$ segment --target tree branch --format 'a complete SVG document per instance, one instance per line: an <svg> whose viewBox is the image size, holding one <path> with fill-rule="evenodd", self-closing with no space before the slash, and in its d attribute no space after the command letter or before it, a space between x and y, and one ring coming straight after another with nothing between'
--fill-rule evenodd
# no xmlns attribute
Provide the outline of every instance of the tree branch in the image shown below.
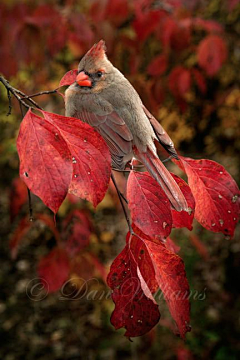
<svg viewBox="0 0 240 360"><path fill-rule="evenodd" d="M35 107L42 110L42 108L33 100L31 98L27 98L27 97L28 96L21 91L13 87L4 77L0 75L0 80L6 89L8 94L9 104L9 110L7 115L10 115L11 113L12 106L11 99L11 94L25 107L29 109L30 109L33 107ZM25 97L33 106L28 105L24 100Z"/></svg>

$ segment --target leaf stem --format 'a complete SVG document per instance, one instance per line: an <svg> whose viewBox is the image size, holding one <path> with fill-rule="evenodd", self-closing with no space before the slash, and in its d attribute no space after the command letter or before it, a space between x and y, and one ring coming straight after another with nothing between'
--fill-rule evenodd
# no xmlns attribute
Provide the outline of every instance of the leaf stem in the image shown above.
<svg viewBox="0 0 240 360"><path fill-rule="evenodd" d="M34 220L33 216L32 201L31 197L31 193L29 189L30 188L27 188L28 192L28 196L29 212L29 221L33 222L32 221Z"/></svg>

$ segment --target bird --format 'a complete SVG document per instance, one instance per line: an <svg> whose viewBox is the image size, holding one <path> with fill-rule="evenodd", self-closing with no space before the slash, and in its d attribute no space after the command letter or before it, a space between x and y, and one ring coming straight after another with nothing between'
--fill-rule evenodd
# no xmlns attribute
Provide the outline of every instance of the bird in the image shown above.
<svg viewBox="0 0 240 360"><path fill-rule="evenodd" d="M155 143L157 141L165 148L172 157L178 158L173 142L161 125L147 109L144 105L140 97L135 89L125 77L108 59L106 53L106 46L104 41L101 39L98 43L94 44L81 59L78 66L78 73L75 82L68 87L65 93L65 116L77 118L87 123L91 126L103 137L110 151L112 164L112 168L120 171L124 170L127 164L131 159L135 158L141 162L152 176L156 180L163 190L168 198L172 208L178 211L188 211L188 204L180 188L158 156Z"/></svg>

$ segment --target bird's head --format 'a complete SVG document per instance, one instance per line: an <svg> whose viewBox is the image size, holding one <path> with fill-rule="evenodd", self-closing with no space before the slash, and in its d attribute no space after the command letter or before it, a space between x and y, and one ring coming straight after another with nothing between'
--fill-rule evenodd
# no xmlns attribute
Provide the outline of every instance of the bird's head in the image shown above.
<svg viewBox="0 0 240 360"><path fill-rule="evenodd" d="M111 74L113 70L113 66L107 58L106 53L106 48L105 43L102 39L90 49L81 60L78 67L78 74L76 80L77 85L85 92L99 92L107 87L111 84L112 78Z"/></svg>

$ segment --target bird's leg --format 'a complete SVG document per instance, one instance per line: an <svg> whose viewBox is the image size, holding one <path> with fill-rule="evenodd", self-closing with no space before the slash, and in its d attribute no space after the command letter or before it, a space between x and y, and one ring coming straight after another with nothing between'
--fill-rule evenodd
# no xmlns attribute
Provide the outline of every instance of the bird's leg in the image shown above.
<svg viewBox="0 0 240 360"><path fill-rule="evenodd" d="M162 159L162 163L164 163L170 160L175 157L174 155L170 155L169 157L163 160Z"/></svg>
<svg viewBox="0 0 240 360"><path fill-rule="evenodd" d="M122 195L119 189L114 176L112 172L111 174L111 178L115 187L121 204L124 214L126 220L129 228L130 233L133 234L133 230L131 224L127 211L123 202L123 193ZM126 198L125 201L127 201Z"/></svg>

